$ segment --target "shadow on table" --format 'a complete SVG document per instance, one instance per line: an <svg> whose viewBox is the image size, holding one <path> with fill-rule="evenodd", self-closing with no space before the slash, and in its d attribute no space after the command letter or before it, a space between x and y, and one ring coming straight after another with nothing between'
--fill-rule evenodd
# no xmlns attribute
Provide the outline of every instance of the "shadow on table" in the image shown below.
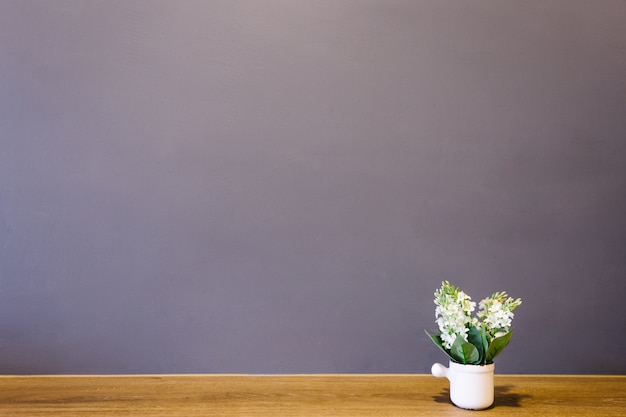
<svg viewBox="0 0 626 417"><path fill-rule="evenodd" d="M518 394L511 390L515 387L511 385L504 385L502 386L496 386L494 394L495 395L494 404L489 408L498 407L521 407L521 400L533 397L527 394ZM450 397L450 392L449 388L444 388L441 393L440 393L432 398L436 401L434 402L452 404Z"/></svg>

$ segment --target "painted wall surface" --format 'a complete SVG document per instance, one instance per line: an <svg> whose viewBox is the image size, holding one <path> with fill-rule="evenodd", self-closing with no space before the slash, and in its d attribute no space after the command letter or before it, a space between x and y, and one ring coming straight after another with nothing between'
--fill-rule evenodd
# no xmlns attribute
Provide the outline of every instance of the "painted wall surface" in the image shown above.
<svg viewBox="0 0 626 417"><path fill-rule="evenodd" d="M435 328L433 293L443 280L450 280L478 300L499 289L525 301L516 314L513 341L496 363L498 373L625 373L626 181L626 2L620 0L507 0L299 0L179 1L157 0L0 0L0 373L422 373L444 358L422 331Z"/></svg>

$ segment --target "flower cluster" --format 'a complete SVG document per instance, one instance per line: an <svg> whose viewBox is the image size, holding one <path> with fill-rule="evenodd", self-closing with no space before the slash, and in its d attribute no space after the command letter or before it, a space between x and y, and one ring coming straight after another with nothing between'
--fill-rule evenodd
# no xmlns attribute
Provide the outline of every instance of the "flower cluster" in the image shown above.
<svg viewBox="0 0 626 417"><path fill-rule="evenodd" d="M494 357L501 352L508 343L512 334L511 322L514 316L513 312L521 303L521 299L513 299L505 292L497 292L479 302L479 310L476 317L471 316L476 307L476 303L471 301L471 297L447 281L443 281L441 288L435 291L435 316L440 334L428 336L453 360L460 363L484 364L492 362Z"/></svg>
<svg viewBox="0 0 626 417"><path fill-rule="evenodd" d="M471 297L466 294L458 288L445 281L440 289L435 292L435 303L436 307L435 312L436 322L441 333L440 335L442 343L449 350L456 339L460 334L466 341L469 327L474 324L476 319L472 319L471 315L475 308L476 303L471 301Z"/></svg>
<svg viewBox="0 0 626 417"><path fill-rule="evenodd" d="M506 292L497 292L479 302L479 307L478 318L489 335L492 337L509 332L512 319L515 317L513 312L521 303L521 299L511 299Z"/></svg>

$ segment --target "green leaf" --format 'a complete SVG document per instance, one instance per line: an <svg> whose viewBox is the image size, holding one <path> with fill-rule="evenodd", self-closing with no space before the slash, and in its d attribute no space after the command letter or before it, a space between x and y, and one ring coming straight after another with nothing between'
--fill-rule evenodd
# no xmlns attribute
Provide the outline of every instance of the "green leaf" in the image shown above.
<svg viewBox="0 0 626 417"><path fill-rule="evenodd" d="M477 361L471 363L476 364L481 364L485 357L486 350L486 346L483 341L483 336L479 330L474 326L469 329L468 336L468 342L475 346L478 352L479 357Z"/></svg>
<svg viewBox="0 0 626 417"><path fill-rule="evenodd" d="M493 339L488 347L485 359L486 359L486 363L492 363L494 358L501 353L503 349L507 346L510 341L513 330L512 328L510 331L502 336Z"/></svg>
<svg viewBox="0 0 626 417"><path fill-rule="evenodd" d="M439 336L440 335L433 334L429 334L428 331L424 330L425 332L433 342L436 346L438 346L440 350L446 354L450 359L454 360L454 359L450 354L444 347Z"/></svg>
<svg viewBox="0 0 626 417"><path fill-rule="evenodd" d="M479 353L477 348L472 344L464 340L462 336L458 336L452 346L450 350L450 355L454 358L456 362L464 364L472 364L480 360Z"/></svg>
<svg viewBox="0 0 626 417"><path fill-rule="evenodd" d="M481 362L481 364L486 364L487 362L486 357L489 344L489 343L487 339L487 335L485 327L482 327L480 332L481 334L481 338L485 354Z"/></svg>

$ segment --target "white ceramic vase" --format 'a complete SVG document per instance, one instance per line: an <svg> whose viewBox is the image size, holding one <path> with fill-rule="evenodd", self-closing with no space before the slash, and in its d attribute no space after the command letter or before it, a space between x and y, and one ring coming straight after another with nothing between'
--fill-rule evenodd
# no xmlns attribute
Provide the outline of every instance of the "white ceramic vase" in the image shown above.
<svg viewBox="0 0 626 417"><path fill-rule="evenodd" d="M464 409L477 410L485 409L491 406L494 401L494 364L484 365L466 365L455 363L450 361L448 369L443 364L435 363L431 369L431 373L436 377L446 377L450 382L450 400L457 406Z"/></svg>

